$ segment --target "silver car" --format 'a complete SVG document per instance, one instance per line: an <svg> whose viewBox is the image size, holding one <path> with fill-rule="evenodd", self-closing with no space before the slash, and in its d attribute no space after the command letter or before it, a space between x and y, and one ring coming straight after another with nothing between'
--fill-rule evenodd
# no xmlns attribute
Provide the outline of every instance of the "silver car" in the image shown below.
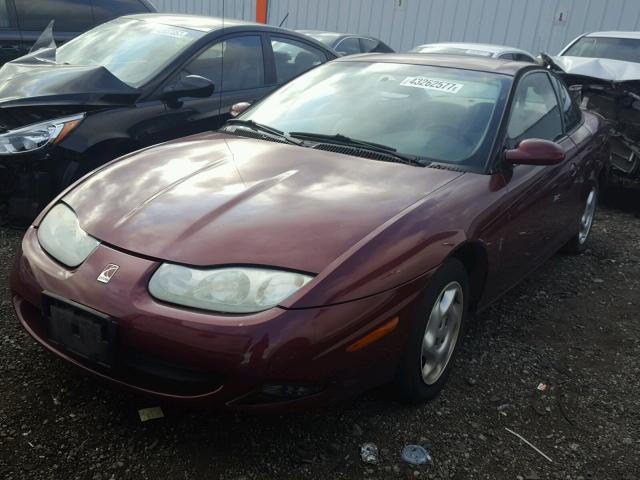
<svg viewBox="0 0 640 480"><path fill-rule="evenodd" d="M503 59L535 63L534 56L528 52L514 47L490 44L453 42L454 43L433 43L420 45L413 48L410 53L450 54L483 56L483 57Z"/></svg>
<svg viewBox="0 0 640 480"><path fill-rule="evenodd" d="M568 44L559 54L559 56L597 58L615 60L626 62L640 63L640 32L628 31L608 31L604 32L594 32L581 35Z"/></svg>

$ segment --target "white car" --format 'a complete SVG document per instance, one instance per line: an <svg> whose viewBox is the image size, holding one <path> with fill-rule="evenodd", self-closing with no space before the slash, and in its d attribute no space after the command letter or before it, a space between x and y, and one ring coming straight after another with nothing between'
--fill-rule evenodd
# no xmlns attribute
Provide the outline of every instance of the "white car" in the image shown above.
<svg viewBox="0 0 640 480"><path fill-rule="evenodd" d="M450 54L484 56L482 57L504 59L535 63L534 56L527 51L511 47L491 44L454 42L452 43L433 43L420 45L413 48L410 53Z"/></svg>
<svg viewBox="0 0 640 480"><path fill-rule="evenodd" d="M589 33L579 36L570 43L555 57L543 56L545 62L562 76L573 92L579 92L582 107L598 112L610 122L611 156L612 174L621 174L626 177L640 179L640 32L609 31Z"/></svg>
<svg viewBox="0 0 640 480"><path fill-rule="evenodd" d="M596 32L584 34L576 38L563 49L558 56L595 58L615 60L625 62L640 63L640 32L614 31Z"/></svg>

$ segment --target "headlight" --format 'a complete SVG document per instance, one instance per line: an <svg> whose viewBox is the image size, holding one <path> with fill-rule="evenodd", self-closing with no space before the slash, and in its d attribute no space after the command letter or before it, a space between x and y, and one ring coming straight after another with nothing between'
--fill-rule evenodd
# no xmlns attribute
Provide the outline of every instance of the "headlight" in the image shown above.
<svg viewBox="0 0 640 480"><path fill-rule="evenodd" d="M0 155L14 154L27 152L39 149L50 143L58 143L79 124L84 117L84 114L77 115L48 121L13 130L0 134Z"/></svg>
<svg viewBox="0 0 640 480"><path fill-rule="evenodd" d="M78 267L93 252L100 242L90 236L80 228L78 218L74 211L64 203L59 203L50 210L39 225L37 232L39 243L47 253L60 262L69 267Z"/></svg>
<svg viewBox="0 0 640 480"><path fill-rule="evenodd" d="M310 281L313 277L304 274L268 269L244 267L234 267L215 269L197 269L171 264L162 264L152 277L149 284L149 291L155 298L171 303L201 309L229 313L251 313L266 310L275 306L298 290Z"/></svg>

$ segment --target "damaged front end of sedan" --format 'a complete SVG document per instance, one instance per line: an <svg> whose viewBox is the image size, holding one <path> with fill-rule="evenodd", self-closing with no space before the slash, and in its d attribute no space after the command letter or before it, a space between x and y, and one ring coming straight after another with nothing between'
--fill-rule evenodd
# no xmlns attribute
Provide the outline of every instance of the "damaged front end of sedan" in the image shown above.
<svg viewBox="0 0 640 480"><path fill-rule="evenodd" d="M53 194L51 186L52 178L65 174L58 171L54 159L56 155L55 147L71 129L81 121L84 115L82 107L35 107L26 107L0 108L0 215L9 219L32 218L51 198Z"/></svg>
<svg viewBox="0 0 640 480"><path fill-rule="evenodd" d="M0 70L0 223L22 224L22 220L29 221L60 191L59 185L69 185L76 179L81 156L87 147L80 138L75 138L72 134L91 113L102 109L131 104L140 94L137 90L123 83L102 66L79 66L56 63L56 48L54 43L46 41L46 32L36 44L45 46L25 56L7 63Z"/></svg>
<svg viewBox="0 0 640 480"><path fill-rule="evenodd" d="M609 124L611 148L611 175L633 180L640 180L640 64L608 59L565 56L551 57L542 53L541 58L548 68L558 73L569 87L570 91L582 108L594 111L604 117Z"/></svg>

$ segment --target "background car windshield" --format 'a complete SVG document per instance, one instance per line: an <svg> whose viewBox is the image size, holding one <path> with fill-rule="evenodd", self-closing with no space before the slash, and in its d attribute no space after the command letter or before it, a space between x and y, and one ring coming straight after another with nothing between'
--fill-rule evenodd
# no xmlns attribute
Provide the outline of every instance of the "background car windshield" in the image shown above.
<svg viewBox="0 0 640 480"><path fill-rule="evenodd" d="M563 55L570 56L611 59L631 62L640 63L640 39L595 37L583 37L568 49Z"/></svg>
<svg viewBox="0 0 640 480"><path fill-rule="evenodd" d="M508 76L482 72L428 66L385 63L339 62L321 66L287 84L250 110L242 117L288 132L308 132L331 135L339 133L352 138L391 146L401 153L411 154L442 162L483 165L494 134L511 80Z"/></svg>
<svg viewBox="0 0 640 480"><path fill-rule="evenodd" d="M182 51L205 33L198 31L131 19L120 19L106 23L91 30L58 48L56 55L56 62L62 64L96 66L104 66L115 76L122 81L134 87L140 87L154 76Z"/></svg>

